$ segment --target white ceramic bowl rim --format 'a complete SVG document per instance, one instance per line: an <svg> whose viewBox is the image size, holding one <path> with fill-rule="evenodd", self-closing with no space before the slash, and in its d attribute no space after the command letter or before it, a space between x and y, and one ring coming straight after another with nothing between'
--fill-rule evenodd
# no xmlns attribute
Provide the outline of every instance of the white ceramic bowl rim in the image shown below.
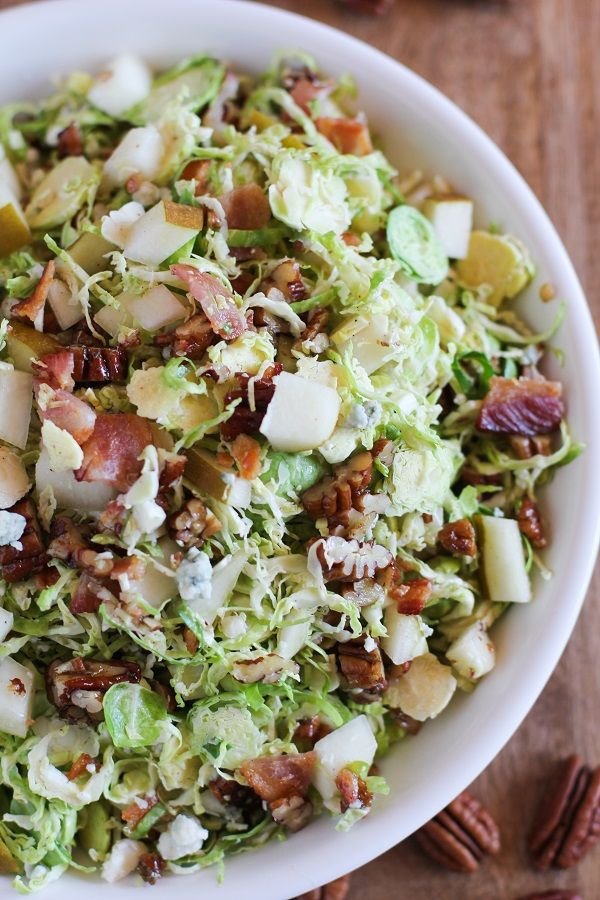
<svg viewBox="0 0 600 900"><path fill-rule="evenodd" d="M44 86L42 77L83 65L82 54L86 54L91 69L115 53L128 49L143 53L147 41L149 59L172 61L195 50L227 48L229 58L242 57L254 40L264 49L264 62L273 47L294 45L312 51L325 69L353 71L360 84L364 73L395 89L408 114L422 108L438 131L460 140L465 155L493 179L495 192L505 193L514 209L524 238L535 236L543 276L550 275L568 301L569 313L564 339L575 359L571 359L568 384L579 437L584 439L588 450L563 479L562 497L572 519L555 524L563 545L556 549L557 571L553 587L539 587L545 609L551 612L540 629L540 609L515 610L507 634L515 635L518 622L531 631L514 661L509 654L474 694L430 726L414 742L404 742L383 768L398 784L393 796L382 802L367 819L345 836L336 832L330 822L318 822L290 840L232 860L227 866L224 885L217 890L213 875L207 872L175 882L167 878L151 892L159 900L175 890L184 900L203 894L222 900L244 897L278 900L307 891L369 861L417 829L462 790L487 766L517 728L539 695L558 660L575 623L591 576L600 534L600 484L595 467L600 456L600 424L595 392L600 384L600 364L594 326L580 286L565 249L537 199L508 160L479 127L431 85L395 61L355 39L316 22L274 8L238 0L124 0L49 0L41 4L18 7L0 14L0 30L5 48L0 63L0 101L34 95ZM74 898L82 889L93 899L133 900L139 889L126 883L109 886L69 876L42 894L48 900ZM556 600L562 590L569 602Z"/></svg>

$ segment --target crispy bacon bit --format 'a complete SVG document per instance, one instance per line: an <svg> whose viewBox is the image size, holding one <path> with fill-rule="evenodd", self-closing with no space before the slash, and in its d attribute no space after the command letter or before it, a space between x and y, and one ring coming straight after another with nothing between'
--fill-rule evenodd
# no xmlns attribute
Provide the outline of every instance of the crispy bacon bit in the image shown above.
<svg viewBox="0 0 600 900"><path fill-rule="evenodd" d="M172 265L171 272L185 283L194 299L198 302L209 321L214 332L222 338L229 341L236 339L247 330L247 324L242 312L237 308L232 292L213 276L202 272L189 265Z"/></svg>
<svg viewBox="0 0 600 900"><path fill-rule="evenodd" d="M358 775L348 768L343 768L334 781L341 797L340 804L341 813L345 813L349 808L358 809L370 808L374 796L368 790L365 782Z"/></svg>
<svg viewBox="0 0 600 900"><path fill-rule="evenodd" d="M21 320L25 319L35 324L42 313L47 299L50 286L55 276L56 264L54 260L50 260L45 266L41 276L32 294L27 298L20 301L11 308L11 316Z"/></svg>
<svg viewBox="0 0 600 900"><path fill-rule="evenodd" d="M253 390L254 408L250 409L249 392L249 376L241 373L236 376L240 385L240 389L229 392L224 399L226 405L237 399L242 400L234 410L232 416L220 425L220 437L227 442L233 441L240 433L248 434L258 431L266 412L269 403L274 395L275 389L273 378L283 370L281 364L276 363L264 372L262 378L253 378Z"/></svg>
<svg viewBox="0 0 600 900"><path fill-rule="evenodd" d="M70 781L74 781L86 774L91 774L90 767L92 767L97 771L100 767L99 762L86 753L81 753L73 763L67 774L67 779Z"/></svg>
<svg viewBox="0 0 600 900"><path fill-rule="evenodd" d="M309 516L315 520L322 518L331 519L357 506L358 498L366 491L370 484L372 476L373 462L370 452L362 452L352 457L345 463L335 468L333 476L327 476L307 490L302 497L302 503Z"/></svg>
<svg viewBox="0 0 600 900"><path fill-rule="evenodd" d="M193 360L200 360L209 346L216 341L217 337L204 313L200 312L192 317L186 322L178 326L170 333L155 336L155 345L163 347L170 347L172 355L186 357Z"/></svg>
<svg viewBox="0 0 600 900"><path fill-rule="evenodd" d="M337 655L340 668L349 688L380 692L386 688L386 680L381 653L378 647L370 651L366 651L364 637L354 640L337 644Z"/></svg>
<svg viewBox="0 0 600 900"><path fill-rule="evenodd" d="M107 690L114 684L125 682L132 683L139 683L141 676L141 668L136 662L121 660L107 661L87 660L77 658L64 662L55 659L46 670L46 681L48 698L58 710L60 716L73 721L100 721L102 717L102 699Z"/></svg>
<svg viewBox="0 0 600 900"><path fill-rule="evenodd" d="M531 437L527 437L516 435L510 435L508 438L509 445L517 459L528 459L535 455L550 455L552 448L552 440L550 436L546 435L540 435Z"/></svg>
<svg viewBox="0 0 600 900"><path fill-rule="evenodd" d="M99 581L84 572L80 577L76 588L71 598L69 607L72 613L77 615L85 613L94 613L98 611L102 603L108 597L108 589Z"/></svg>
<svg viewBox="0 0 600 900"><path fill-rule="evenodd" d="M431 596L432 592L431 582L424 578L414 578L404 581L405 569L396 559L391 566L376 577L378 581L386 591L388 595L396 604L398 610L401 614L410 615L417 615L423 610Z"/></svg>
<svg viewBox="0 0 600 900"><path fill-rule="evenodd" d="M374 150L367 125L355 119L343 118L318 117L315 121L318 131L326 137L336 148L340 153L358 156L364 156L369 154Z"/></svg>
<svg viewBox="0 0 600 900"><path fill-rule="evenodd" d="M301 77L297 78L290 91L292 98L296 104L302 108L305 113L310 114L310 108L309 104L323 94L324 90L324 86L313 76L307 74L309 77Z"/></svg>
<svg viewBox="0 0 600 900"><path fill-rule="evenodd" d="M71 392L75 385L73 377L74 363L74 357L71 350L64 349L47 355L41 360L32 362L32 369L35 376L35 383L38 388L43 383L55 389L61 389L67 392Z"/></svg>
<svg viewBox="0 0 600 900"><path fill-rule="evenodd" d="M240 768L241 773L258 796L269 803L285 798L296 796L305 797L308 791L312 774L316 760L315 752L311 751L303 754L269 756L256 758L245 762Z"/></svg>
<svg viewBox="0 0 600 900"><path fill-rule="evenodd" d="M169 518L168 523L170 534L177 543L187 548L199 546L215 534L221 529L221 523L199 498L190 498L181 509Z"/></svg>
<svg viewBox="0 0 600 900"><path fill-rule="evenodd" d="M542 434L549 434L558 428L564 415L564 404L561 397L562 385L557 382L524 378L518 380L496 377L490 379L490 389L483 401L476 425L481 432L532 437Z"/></svg>
<svg viewBox="0 0 600 900"><path fill-rule="evenodd" d="M23 682L20 678L16 677L9 680L11 692L17 695L21 696L26 693L26 688Z"/></svg>
<svg viewBox="0 0 600 900"><path fill-rule="evenodd" d="M47 562L46 550L44 545L35 507L31 500L24 498L7 511L23 516L26 520L25 530L19 540L22 550L10 545L0 546L0 573L7 582L13 583L21 581L41 572L45 569Z"/></svg>
<svg viewBox="0 0 600 900"><path fill-rule="evenodd" d="M253 438L245 434L239 434L233 441L231 447L231 453L237 465L241 478L248 480L253 480L259 476L262 468L261 459L261 451L260 444Z"/></svg>
<svg viewBox="0 0 600 900"><path fill-rule="evenodd" d="M292 739L300 751L312 750L316 742L328 734L332 731L331 727L326 723L322 721L318 715L310 717L299 722L294 732Z"/></svg>
<svg viewBox="0 0 600 900"><path fill-rule="evenodd" d="M159 802L156 794L146 795L141 798L137 798L128 806L123 809L121 813L121 818L127 825L130 831L134 830L148 812Z"/></svg>
<svg viewBox="0 0 600 900"><path fill-rule="evenodd" d="M39 414L41 421L50 420L56 426L69 432L76 441L81 445L90 437L93 432L97 415L94 409L87 403L65 390L54 390L52 398L45 398L44 403L45 408L39 407ZM39 397L39 390L35 390L38 397Z"/></svg>
<svg viewBox="0 0 600 900"><path fill-rule="evenodd" d="M529 539L533 546L539 549L544 549L547 545L547 540L541 515L537 505L534 501L527 497L522 502L518 514L518 522L520 531Z"/></svg>
<svg viewBox="0 0 600 900"><path fill-rule="evenodd" d="M361 242L360 236L350 231L342 233L342 239L344 243L348 246L359 246Z"/></svg>
<svg viewBox="0 0 600 900"><path fill-rule="evenodd" d="M293 833L297 832L306 826L312 818L313 812L313 807L311 803L303 797L295 795L290 797L285 797L274 801L269 804L269 808L274 821L278 824L286 828Z"/></svg>
<svg viewBox="0 0 600 900"><path fill-rule="evenodd" d="M153 885L161 878L166 864L163 858L157 852L146 852L141 855L137 867L137 871L145 883Z"/></svg>
<svg viewBox="0 0 600 900"><path fill-rule="evenodd" d="M209 173L211 162L210 160L193 160L186 165L182 172L181 177L182 180L196 180L195 196L200 196L208 193L209 183L210 185Z"/></svg>
<svg viewBox="0 0 600 900"><path fill-rule="evenodd" d="M142 466L139 457L145 447L152 443L152 433L148 421L134 414L126 413L98 414L93 433L83 446L84 457L82 467L74 474L78 481L92 482L99 481L113 485L118 491L125 492L139 476Z"/></svg>
<svg viewBox="0 0 600 900"><path fill-rule="evenodd" d="M284 298L290 302L294 302L302 300L306 297L306 289L301 277L300 268L297 262L291 259L285 259L272 271L269 281L265 287L270 283L283 294Z"/></svg>
<svg viewBox="0 0 600 900"><path fill-rule="evenodd" d="M349 540L336 536L331 536L325 539L318 539L316 554L323 571L323 577L325 581L355 582L367 578L372 578L378 571L387 569L392 564L392 556L389 550L380 545L370 542L360 542L354 539Z"/></svg>
<svg viewBox="0 0 600 900"><path fill-rule="evenodd" d="M235 781L219 776L211 781L208 786L214 797L224 806L233 806L239 809L245 809L255 807L257 803L257 797L254 791L250 788Z"/></svg>
<svg viewBox="0 0 600 900"><path fill-rule="evenodd" d="M73 122L58 134L58 156L62 158L70 156L79 156L83 155L83 142L81 133L77 124Z"/></svg>
<svg viewBox="0 0 600 900"><path fill-rule="evenodd" d="M243 230L257 230L267 226L271 218L271 211L268 199L265 193L258 184L250 183L234 189L222 197L220 201L225 212L229 228Z"/></svg>
<svg viewBox="0 0 600 900"><path fill-rule="evenodd" d="M159 487L162 489L167 489L175 487L178 481L182 478L187 461L187 457L183 455L177 455L173 453L166 457L162 466L159 478Z"/></svg>
<svg viewBox="0 0 600 900"><path fill-rule="evenodd" d="M445 524L438 533L438 540L442 547L453 554L475 557L477 550L475 530L471 522L467 519L461 519L450 523Z"/></svg>

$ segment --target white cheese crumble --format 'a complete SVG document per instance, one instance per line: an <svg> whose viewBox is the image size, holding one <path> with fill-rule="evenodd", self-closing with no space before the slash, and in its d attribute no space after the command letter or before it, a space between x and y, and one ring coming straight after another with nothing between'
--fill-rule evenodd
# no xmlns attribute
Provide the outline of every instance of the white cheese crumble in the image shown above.
<svg viewBox="0 0 600 900"><path fill-rule="evenodd" d="M0 546L10 545L18 549L22 549L19 540L23 534L26 526L26 517L3 510L0 513Z"/></svg>
<svg viewBox="0 0 600 900"><path fill-rule="evenodd" d="M179 592L181 597L188 602L202 600L209 601L212 593L212 569L209 557L202 551L192 547L180 564L175 574Z"/></svg>
<svg viewBox="0 0 600 900"><path fill-rule="evenodd" d="M179 814L169 826L166 831L161 834L158 841L158 849L161 856L166 860L176 860L196 853L201 850L205 839L209 836L208 832L195 817Z"/></svg>
<svg viewBox="0 0 600 900"><path fill-rule="evenodd" d="M110 883L116 882L124 878L135 870L142 855L146 850L145 845L139 841L128 839L124 839L116 842L113 847L110 854L104 863L102 869L102 878Z"/></svg>
<svg viewBox="0 0 600 900"><path fill-rule="evenodd" d="M166 517L166 513L156 502L156 498L159 488L159 478L160 466L157 449L154 445L149 445L144 448L139 458L143 461L142 473L127 492L120 499L126 509L131 509L134 522L137 528L143 534L152 534L162 525Z"/></svg>
<svg viewBox="0 0 600 900"><path fill-rule="evenodd" d="M57 426L49 419L43 422L41 433L43 446L47 449L50 471L57 472L79 469L83 462L83 451L69 432Z"/></svg>

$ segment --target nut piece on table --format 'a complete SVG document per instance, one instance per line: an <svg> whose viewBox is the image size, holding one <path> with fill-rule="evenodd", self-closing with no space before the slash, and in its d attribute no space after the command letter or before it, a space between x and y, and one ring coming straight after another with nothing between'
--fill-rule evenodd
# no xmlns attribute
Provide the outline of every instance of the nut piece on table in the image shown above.
<svg viewBox="0 0 600 900"><path fill-rule="evenodd" d="M297 897L296 900L345 900L348 894L350 886L350 876L346 875L339 878L321 887L308 892Z"/></svg>
<svg viewBox="0 0 600 900"><path fill-rule="evenodd" d="M465 873L475 872L485 855L495 855L500 850L500 836L498 827L491 815L480 802L467 791L463 791L456 799L418 831L415 836L422 849L436 862L450 870Z"/></svg>
<svg viewBox="0 0 600 900"><path fill-rule="evenodd" d="M593 769L585 765L579 756L573 755L561 763L556 779L547 790L529 839L529 849L535 867L543 871L552 867L565 869L576 865L600 839L600 767Z"/></svg>
<svg viewBox="0 0 600 900"><path fill-rule="evenodd" d="M543 892L538 892L517 898L517 900L583 900L580 894L567 890L555 889L551 889Z"/></svg>

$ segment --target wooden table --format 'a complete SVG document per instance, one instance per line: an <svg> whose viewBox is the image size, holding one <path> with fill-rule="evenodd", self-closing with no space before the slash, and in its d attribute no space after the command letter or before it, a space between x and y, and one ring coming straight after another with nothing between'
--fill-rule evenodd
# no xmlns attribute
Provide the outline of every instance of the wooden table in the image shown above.
<svg viewBox="0 0 600 900"><path fill-rule="evenodd" d="M600 52L600 1L592 0L396 0L395 9L382 20L352 16L332 0L275 0L272 5L294 10L347 31L380 48L433 82L472 116L508 154L541 199L562 236L581 277L597 320L600 315L600 252L597 245L600 234ZM579 890L586 900L600 900L600 848L575 871L540 876L528 870L522 842L549 762L575 747L590 760L600 761L598 706L600 698L600 666L596 664L600 617L600 579L597 575L569 647L544 693L514 738L472 788L490 806L502 829L506 844L499 857L472 877L443 873L424 858L410 839L355 874L349 900L513 900L523 894L559 887ZM0 8L13 5L13 0L0 0Z"/></svg>

